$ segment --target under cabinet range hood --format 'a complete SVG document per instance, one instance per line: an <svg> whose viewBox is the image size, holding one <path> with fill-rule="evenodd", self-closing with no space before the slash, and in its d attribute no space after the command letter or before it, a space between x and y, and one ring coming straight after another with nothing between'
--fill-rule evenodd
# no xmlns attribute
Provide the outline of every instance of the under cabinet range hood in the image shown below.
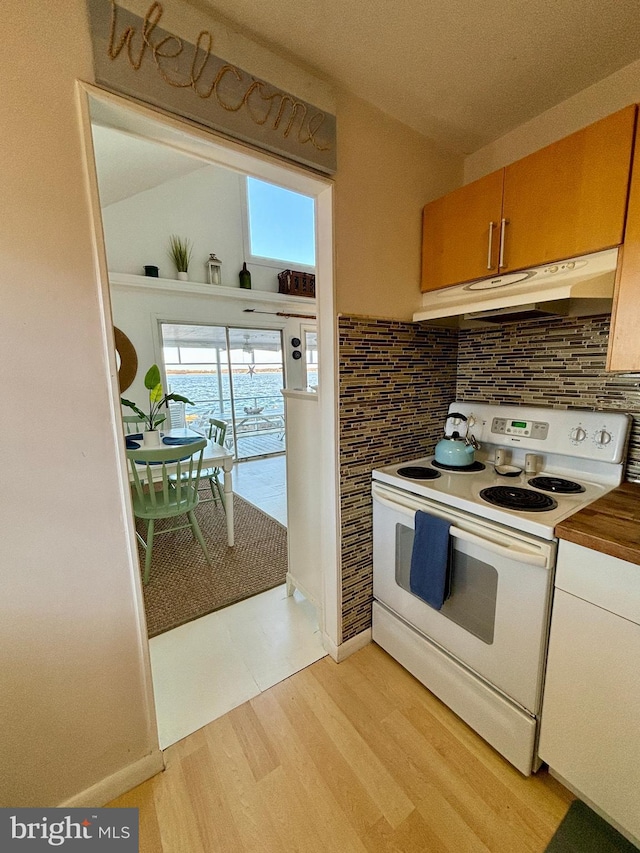
<svg viewBox="0 0 640 853"><path fill-rule="evenodd" d="M469 327L481 324L505 323L545 316L583 316L610 312L619 249L615 248L543 266L474 281L422 294L422 308L413 315L413 321L434 325Z"/></svg>

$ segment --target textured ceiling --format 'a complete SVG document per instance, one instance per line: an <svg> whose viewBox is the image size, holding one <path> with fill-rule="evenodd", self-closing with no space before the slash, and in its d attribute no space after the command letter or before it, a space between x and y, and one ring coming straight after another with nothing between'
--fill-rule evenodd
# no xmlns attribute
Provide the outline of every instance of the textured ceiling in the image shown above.
<svg viewBox="0 0 640 853"><path fill-rule="evenodd" d="M198 9L212 8L222 19L376 106L385 112L448 148L468 154L581 90L640 58L640 0L394 0L231 0L189 0Z"/></svg>

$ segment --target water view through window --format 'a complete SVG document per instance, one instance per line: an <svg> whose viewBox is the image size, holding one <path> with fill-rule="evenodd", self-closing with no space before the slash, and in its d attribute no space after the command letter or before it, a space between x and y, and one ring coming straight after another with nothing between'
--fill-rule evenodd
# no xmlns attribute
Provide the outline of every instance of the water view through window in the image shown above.
<svg viewBox="0 0 640 853"><path fill-rule="evenodd" d="M169 390L187 396L195 404L186 406L185 415L187 426L202 434L207 435L210 417L226 421L228 425L226 443L238 460L285 452L284 406L281 392L284 380L282 338L280 330L232 328L214 325L161 324L164 361Z"/></svg>

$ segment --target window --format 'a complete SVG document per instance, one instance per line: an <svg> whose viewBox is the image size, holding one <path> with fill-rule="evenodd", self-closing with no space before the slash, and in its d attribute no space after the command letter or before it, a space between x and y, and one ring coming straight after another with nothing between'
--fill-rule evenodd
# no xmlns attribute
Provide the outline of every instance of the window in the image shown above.
<svg viewBox="0 0 640 853"><path fill-rule="evenodd" d="M254 178L246 177L246 224L247 254L253 263L276 262L269 265L311 269L315 269L315 203L313 198Z"/></svg>

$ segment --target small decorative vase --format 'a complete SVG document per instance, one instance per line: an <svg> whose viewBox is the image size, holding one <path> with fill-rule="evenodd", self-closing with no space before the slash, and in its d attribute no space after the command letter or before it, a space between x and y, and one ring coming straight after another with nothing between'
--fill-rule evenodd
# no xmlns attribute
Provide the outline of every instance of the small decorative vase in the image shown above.
<svg viewBox="0 0 640 853"><path fill-rule="evenodd" d="M143 446L149 448L159 447L161 443L160 438L160 430L154 430L144 431L143 436Z"/></svg>
<svg viewBox="0 0 640 853"><path fill-rule="evenodd" d="M178 270L177 275L178 280L183 281L188 281L188 272L186 271L179 271Z"/></svg>

